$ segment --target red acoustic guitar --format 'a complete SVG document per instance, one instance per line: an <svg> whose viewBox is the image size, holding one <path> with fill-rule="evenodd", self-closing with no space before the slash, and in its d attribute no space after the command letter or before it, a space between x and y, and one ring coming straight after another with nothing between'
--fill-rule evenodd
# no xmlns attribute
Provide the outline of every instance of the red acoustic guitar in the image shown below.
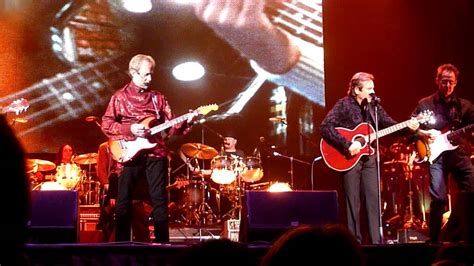
<svg viewBox="0 0 474 266"><path fill-rule="evenodd" d="M337 126L336 131L346 138L352 141L358 140L362 143L362 147L359 153L353 156L345 155L332 146L323 139L321 139L320 147L322 156L328 167L337 171L345 171L349 170L355 166L362 156L374 154L374 149L369 144L369 139L371 143L376 139L375 130L369 123L361 123L352 130ZM380 138L405 128L407 127L410 120L405 121L378 131L378 137ZM423 123L429 121L432 116L432 111L426 110L418 115L416 118L418 122Z"/></svg>

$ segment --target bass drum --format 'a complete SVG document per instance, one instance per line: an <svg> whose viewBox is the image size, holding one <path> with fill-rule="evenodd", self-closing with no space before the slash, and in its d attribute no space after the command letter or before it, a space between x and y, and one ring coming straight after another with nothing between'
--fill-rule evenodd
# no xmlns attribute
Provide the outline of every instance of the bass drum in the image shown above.
<svg viewBox="0 0 474 266"><path fill-rule="evenodd" d="M192 206L196 207L205 201L208 191L208 187L206 183L201 181L194 181L194 180L184 187L182 197L184 198L180 201L188 206Z"/></svg>
<svg viewBox="0 0 474 266"><path fill-rule="evenodd" d="M244 165L245 165L244 169L241 174L242 180L245 182L252 183L257 182L262 179L264 174L260 159L256 157L247 157L244 161Z"/></svg>

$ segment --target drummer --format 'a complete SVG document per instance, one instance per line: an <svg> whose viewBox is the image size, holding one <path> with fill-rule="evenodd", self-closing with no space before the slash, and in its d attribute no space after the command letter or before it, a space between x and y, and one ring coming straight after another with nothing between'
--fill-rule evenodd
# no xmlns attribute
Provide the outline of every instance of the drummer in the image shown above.
<svg viewBox="0 0 474 266"><path fill-rule="evenodd" d="M56 167L56 181L58 181L64 186L68 189L71 189L76 186L76 185L82 176L81 167L74 162L74 151L71 145L67 144L62 144L57 152L55 161Z"/></svg>
<svg viewBox="0 0 474 266"><path fill-rule="evenodd" d="M227 131L222 137L222 143L219 154L213 147L208 147L215 152L212 156L216 155L225 156L241 161L245 158L245 152L242 150L237 148L237 138L235 134L231 131ZM206 176L210 176L212 172L212 169L202 169L197 161L193 160L189 160L181 149L178 153L183 162L187 164L192 174L196 174ZM212 152L207 152L210 154Z"/></svg>
<svg viewBox="0 0 474 266"><path fill-rule="evenodd" d="M67 144L66 144L61 145L61 146L56 154L55 164L58 166L62 164L66 165L67 164L74 164L73 159L74 150L73 149L71 145Z"/></svg>
<svg viewBox="0 0 474 266"><path fill-rule="evenodd" d="M231 131L228 131L224 136L222 149L221 150L221 155L229 156L235 159L241 159L245 158L245 154L243 150L237 148L237 138L235 133Z"/></svg>

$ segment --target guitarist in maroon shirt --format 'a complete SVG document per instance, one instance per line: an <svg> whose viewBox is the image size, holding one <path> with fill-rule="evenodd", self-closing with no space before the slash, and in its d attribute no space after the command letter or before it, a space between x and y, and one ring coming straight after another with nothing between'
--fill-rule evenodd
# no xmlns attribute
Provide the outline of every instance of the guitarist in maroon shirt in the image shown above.
<svg viewBox="0 0 474 266"><path fill-rule="evenodd" d="M435 93L420 100L414 112L427 109L433 110L436 115L435 122L422 127L418 132L419 139L424 141L427 145L431 145L431 155L427 155L426 159L432 162L429 167L430 177L430 185L429 189L431 197L429 222L430 236L429 242L436 242L440 241L440 237L442 218L448 203L448 190L447 185L448 175L451 174L461 191L470 192L474 191L474 182L473 167L469 157L471 153L467 137L472 130L472 126L474 121L474 109L471 102L467 99L459 98L454 92L458 79L459 71L453 64L446 64L438 66L435 81L439 89ZM443 151L437 156L434 155L435 151ZM452 134L448 132L440 134L446 130L453 130ZM429 158L431 156L437 158Z"/></svg>
<svg viewBox="0 0 474 266"><path fill-rule="evenodd" d="M355 74L349 82L348 95L337 101L335 105L327 114L320 126L320 131L323 138L340 152L348 157L353 157L360 153L362 148L365 144L363 140L354 140L348 139L339 133L335 127L343 127L348 129L352 129L362 123L366 122L374 127L375 108L374 83L374 75L364 72L360 72ZM342 172L344 194L346 199L347 217L348 228L354 235L359 242L362 243L361 227L359 214L361 207L361 202L365 202L365 206L367 213L368 228L370 244L378 244L382 243L379 218L380 213L379 208L376 163L375 156L373 155L364 156L351 168ZM397 124L386 112L379 104L377 114L379 125L381 129ZM415 118L408 121L408 127L413 130L417 129L419 124Z"/></svg>
<svg viewBox="0 0 474 266"><path fill-rule="evenodd" d="M111 141L121 140L132 141L138 138L146 139L157 145L142 152L135 158L123 164L123 168L118 180L118 191L116 207L116 241L130 241L131 206L132 202L131 194L140 176L146 175L149 187L149 191L153 207L152 214L154 221L155 242L169 242L168 218L166 184L166 176L168 164L167 155L167 149L165 145L165 137L161 134L150 135L150 127L172 120L174 116L164 95L149 88L156 61L150 56L138 54L129 61L129 73L132 80L113 95L103 116L101 126L102 130ZM187 121L174 125L167 131L168 135L186 134L190 129L190 124L197 117L191 114ZM145 125L142 121L148 121L149 118L154 118L151 125Z"/></svg>

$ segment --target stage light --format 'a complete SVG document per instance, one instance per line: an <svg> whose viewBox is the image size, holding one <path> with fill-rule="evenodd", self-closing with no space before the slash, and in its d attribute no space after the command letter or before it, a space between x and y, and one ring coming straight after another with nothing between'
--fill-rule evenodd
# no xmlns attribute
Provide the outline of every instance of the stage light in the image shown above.
<svg viewBox="0 0 474 266"><path fill-rule="evenodd" d="M150 0L123 0L122 2L122 6L128 11L135 13L144 13L149 12L152 8L152 4Z"/></svg>
<svg viewBox="0 0 474 266"><path fill-rule="evenodd" d="M293 191L288 183L284 183L276 182L277 183L273 183L267 190L267 192L286 192Z"/></svg>
<svg viewBox="0 0 474 266"><path fill-rule="evenodd" d="M183 81L190 81L197 80L203 77L205 73L205 70L203 66L199 63L195 61L189 61L191 62L186 62L178 65L173 68L172 72L173 76L178 80Z"/></svg>

